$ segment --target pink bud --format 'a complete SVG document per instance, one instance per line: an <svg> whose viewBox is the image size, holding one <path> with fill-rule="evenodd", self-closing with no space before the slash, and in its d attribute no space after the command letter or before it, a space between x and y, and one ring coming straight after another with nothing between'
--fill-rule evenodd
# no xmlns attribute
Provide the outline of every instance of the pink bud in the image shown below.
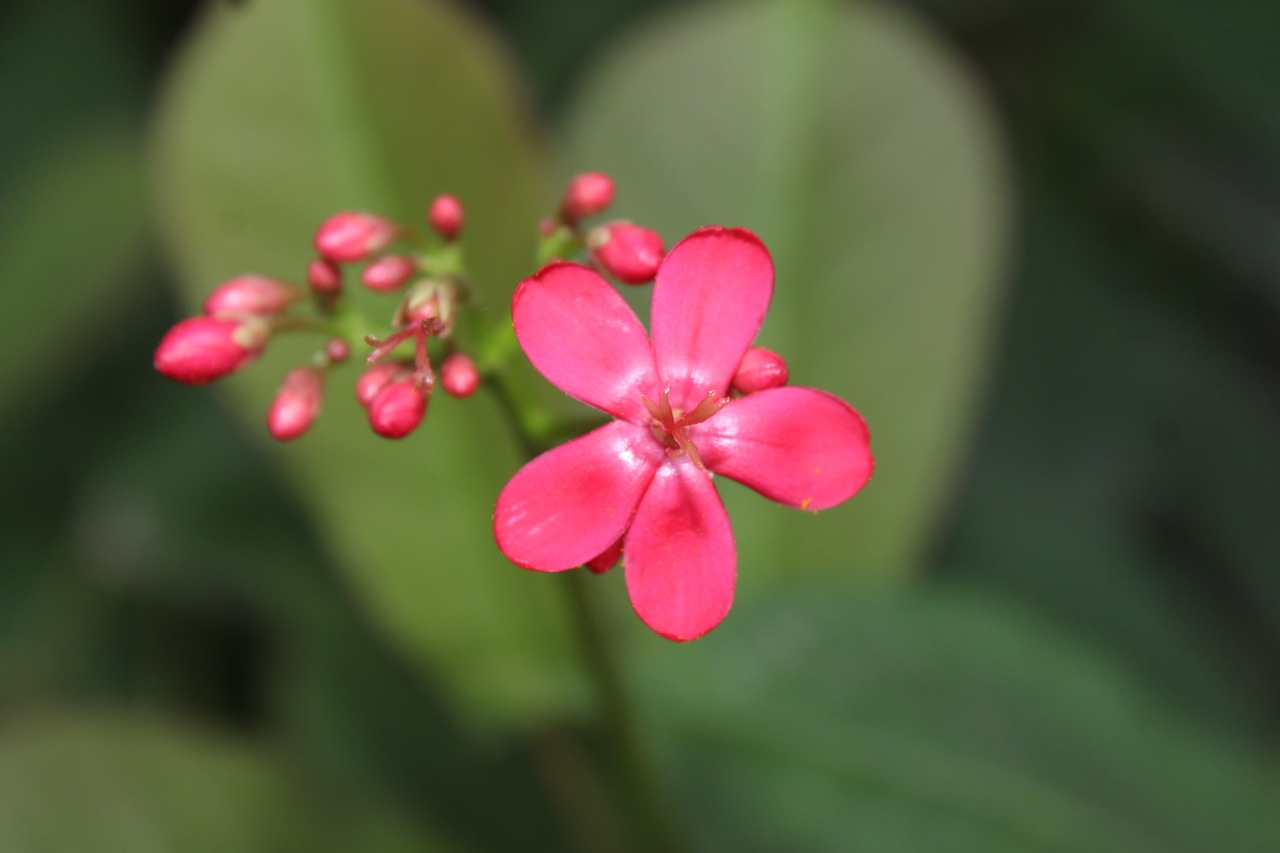
<svg viewBox="0 0 1280 853"><path fill-rule="evenodd" d="M750 347L744 355L732 381L732 388L742 394L749 394L785 385L789 377L788 365L781 356L770 350L760 347Z"/></svg>
<svg viewBox="0 0 1280 853"><path fill-rule="evenodd" d="M465 222L465 213L461 201L456 197L445 193L436 197L429 208L428 219L431 226L441 237L450 242L456 239Z"/></svg>
<svg viewBox="0 0 1280 853"><path fill-rule="evenodd" d="M269 336L269 329L263 320L256 318L237 320L201 316L182 320L170 329L157 348L153 362L157 371L170 378L188 385L201 385L233 372L248 363L261 352Z"/></svg>
<svg viewBox="0 0 1280 853"><path fill-rule="evenodd" d="M445 358L439 368L441 385L446 392L452 396L460 399L468 397L476 391L480 381L480 374L474 362L468 355L461 353L453 353Z"/></svg>
<svg viewBox="0 0 1280 853"><path fill-rule="evenodd" d="M602 574L608 571L617 564L622 554L624 538L620 537L617 541L603 552L590 560L585 565L590 571L596 574Z"/></svg>
<svg viewBox="0 0 1280 853"><path fill-rule="evenodd" d="M204 304L205 313L211 317L234 318L248 315L269 316L282 310L296 297L295 291L285 283L261 275L243 275L231 279L221 284L209 295Z"/></svg>
<svg viewBox="0 0 1280 853"><path fill-rule="evenodd" d="M438 320L445 327L451 327L455 312L458 296L456 288L443 279L425 277L412 285L398 309L393 320L396 326L415 325L423 321Z"/></svg>
<svg viewBox="0 0 1280 853"><path fill-rule="evenodd" d="M267 418L268 430L275 439L282 441L292 440L304 434L314 422L319 412L323 397L324 383L324 372L318 368L307 366L293 369L286 376L270 407Z"/></svg>
<svg viewBox="0 0 1280 853"><path fill-rule="evenodd" d="M665 246L659 234L649 229L626 222L619 221L606 224L593 229L588 235L587 242L593 258L607 273L620 281L631 284L645 283L653 279L665 253Z"/></svg>
<svg viewBox="0 0 1280 853"><path fill-rule="evenodd" d="M568 184L561 203L561 216L568 224L576 224L581 220L601 213L612 203L615 191L613 179L601 172L593 172L577 176Z"/></svg>
<svg viewBox="0 0 1280 853"><path fill-rule="evenodd" d="M330 261L323 259L314 259L307 265L307 280L313 290L318 293L325 294L336 294L341 290L342 282L341 273L337 265Z"/></svg>
<svg viewBox="0 0 1280 853"><path fill-rule="evenodd" d="M325 344L325 355L330 363L340 363L344 362L349 358L350 352L350 345L344 338L332 338Z"/></svg>
<svg viewBox="0 0 1280 853"><path fill-rule="evenodd" d="M342 212L332 216L323 223L315 234L314 245L322 257L337 263L360 261L386 248L397 235L397 226L388 220L373 214L358 212Z"/></svg>
<svg viewBox="0 0 1280 853"><path fill-rule="evenodd" d="M368 407L369 422L374 431L381 436L394 439L403 438L415 430L424 418L427 406L427 397L417 389L412 377L392 379L384 385L373 398Z"/></svg>
<svg viewBox="0 0 1280 853"><path fill-rule="evenodd" d="M383 257L369 264L362 272L361 279L365 286L372 290L380 292L393 292L407 282L414 274L417 268L415 263L409 256L393 254Z"/></svg>
<svg viewBox="0 0 1280 853"><path fill-rule="evenodd" d="M378 393L385 385L399 374L408 374L404 365L396 361L382 361L367 368L358 379L356 385L356 395L360 404L367 408Z"/></svg>

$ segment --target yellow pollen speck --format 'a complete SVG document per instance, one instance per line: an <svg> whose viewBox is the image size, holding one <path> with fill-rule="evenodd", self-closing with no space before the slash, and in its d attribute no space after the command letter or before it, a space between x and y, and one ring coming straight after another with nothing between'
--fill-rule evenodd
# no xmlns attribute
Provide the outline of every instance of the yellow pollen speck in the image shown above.
<svg viewBox="0 0 1280 853"><path fill-rule="evenodd" d="M801 505L801 510L807 510L812 501L811 497L802 500Z"/></svg>

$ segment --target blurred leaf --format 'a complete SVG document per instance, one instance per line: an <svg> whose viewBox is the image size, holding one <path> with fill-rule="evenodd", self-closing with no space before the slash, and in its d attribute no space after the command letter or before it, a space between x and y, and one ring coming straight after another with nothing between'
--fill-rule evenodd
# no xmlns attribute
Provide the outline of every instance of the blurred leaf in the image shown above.
<svg viewBox="0 0 1280 853"><path fill-rule="evenodd" d="M524 0L487 0L484 4L501 22L510 35L538 89L539 102L558 106L592 54L608 44L609 36L627 26L629 20L663 5L672 5L680 0L560 0L553 4L528 2Z"/></svg>
<svg viewBox="0 0 1280 853"><path fill-rule="evenodd" d="M155 721L131 720L11 720L0 735L0 848L11 853L79 853L83 851L131 853L300 850L315 851L423 851L451 849L426 838L403 820L358 802L321 798L298 782L270 752L223 737Z"/></svg>
<svg viewBox="0 0 1280 853"><path fill-rule="evenodd" d="M1029 180L1024 260L990 421L975 458L969 490L940 561L956 572L996 583L1059 620L1110 645L1153 684L1219 720L1269 731L1274 718L1275 672L1280 656L1280 588L1275 569L1280 550L1274 529L1276 483L1280 481L1280 458L1275 451L1280 415L1271 378L1239 350L1239 336L1181 305L1188 273L1113 232L1078 204L1079 182L1053 172Z"/></svg>
<svg viewBox="0 0 1280 853"><path fill-rule="evenodd" d="M488 732L478 735L454 714L422 672L352 614L337 584L314 584L300 593L288 613L286 635L279 644L270 678L263 680L274 728L282 731L293 752L303 755L319 775L401 807L406 813L419 814L476 850L563 850L572 846L558 822L562 817L545 786L548 777L529 759L527 738L495 738Z"/></svg>
<svg viewBox="0 0 1280 853"><path fill-rule="evenodd" d="M170 79L159 120L156 173L162 219L192 304L221 279L249 270L300 278L314 229L325 216L338 209L375 209L409 222L418 221L433 194L447 190L466 200L469 239L485 249L471 258L485 305L497 313L531 261L531 230L540 213L542 166L498 48L476 24L439 2L265 0L242 7L212 6ZM278 451L353 585L386 630L423 662L444 674L472 712L535 713L559 709L577 695L563 668L568 652L555 587L510 566L493 545L489 522L494 497L519 462L512 440L491 426L501 422L491 400L478 397L463 403L438 398L425 427L404 442L388 442L373 436L339 373L324 417L306 438ZM233 384L246 415L258 425L284 370L308 354L284 346Z"/></svg>
<svg viewBox="0 0 1280 853"><path fill-rule="evenodd" d="M1219 732L1194 728L1141 693L1123 673L1067 636L1049 631L1001 604L938 590L929 595L859 599L826 590L737 614L751 627L728 642L715 633L693 649L656 648L639 687L655 725L670 728L666 754L678 778L678 799L707 850L943 850L1178 851L1270 849L1280 837L1276 756L1220 739Z"/></svg>
<svg viewBox="0 0 1280 853"><path fill-rule="evenodd" d="M568 112L564 160L573 170L604 169L619 181L618 214L658 228L671 241L704 224L746 225L760 234L773 252L779 278L772 309L759 340L788 358L794 383L827 388L854 403L869 421L878 471L866 491L847 506L818 516L786 512L734 486L726 490L741 554L744 596L789 577L795 564L890 574L917 564L967 439L999 293L998 282L1005 241L1006 179L999 140L986 100L965 68L906 11L878 6L758 2L715 5L669 15L613 50Z"/></svg>
<svg viewBox="0 0 1280 853"><path fill-rule="evenodd" d="M11 399L49 392L53 378L109 335L141 288L138 274L147 234L143 166L137 134L122 121L101 121L48 143L24 179L0 201L0 259L8 284L0 290L0 315L13 320L0 341L0 425L15 413Z"/></svg>

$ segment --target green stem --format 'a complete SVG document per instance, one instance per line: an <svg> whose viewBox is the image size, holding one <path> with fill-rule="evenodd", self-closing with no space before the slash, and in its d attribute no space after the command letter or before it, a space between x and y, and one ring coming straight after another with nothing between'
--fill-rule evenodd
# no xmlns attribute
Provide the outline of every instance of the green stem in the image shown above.
<svg viewBox="0 0 1280 853"><path fill-rule="evenodd" d="M650 760L628 697L616 652L604 629L598 607L588 586L591 576L580 569L565 573L564 588L575 619L585 663L595 683L610 745L625 787L624 794L644 834L644 849L681 853L690 849L654 765Z"/></svg>
<svg viewBox="0 0 1280 853"><path fill-rule="evenodd" d="M649 759L627 692L616 651L604 627L599 609L588 585L592 576L580 569L564 573L561 581L573 616L584 663L596 689L606 735L623 787L624 800L642 833L642 849L682 853L690 849L654 765ZM513 396L504 371L491 364L484 384L495 396L507 415L523 453L528 460L544 450L551 420L542 407L519 401Z"/></svg>
<svg viewBox="0 0 1280 853"><path fill-rule="evenodd" d="M584 248L585 244L584 238L580 230L566 225L560 225L551 234L540 241L537 252L537 264L540 268L549 262L557 258L566 260L570 259Z"/></svg>

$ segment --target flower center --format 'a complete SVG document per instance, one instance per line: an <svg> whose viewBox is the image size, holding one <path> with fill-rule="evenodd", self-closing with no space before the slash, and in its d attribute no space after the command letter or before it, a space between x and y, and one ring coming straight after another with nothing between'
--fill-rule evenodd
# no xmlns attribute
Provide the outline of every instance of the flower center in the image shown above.
<svg viewBox="0 0 1280 853"><path fill-rule="evenodd" d="M663 444L669 457L675 458L684 454L701 470L706 471L695 445L688 433L689 427L707 420L722 409L730 401L712 390L691 411L683 412L672 408L669 399L670 388L664 388L659 399L656 403L641 395L642 402L651 415L650 430L658 441Z"/></svg>

